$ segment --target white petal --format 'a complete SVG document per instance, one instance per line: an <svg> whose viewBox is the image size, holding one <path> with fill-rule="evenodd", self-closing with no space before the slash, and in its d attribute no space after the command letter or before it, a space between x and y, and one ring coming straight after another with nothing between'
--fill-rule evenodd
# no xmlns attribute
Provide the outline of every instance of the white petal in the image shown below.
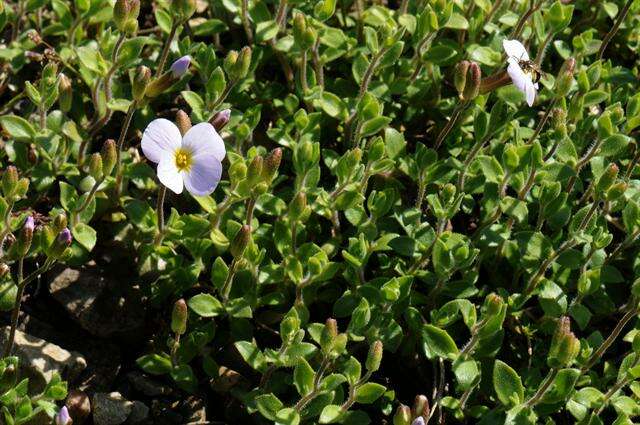
<svg viewBox="0 0 640 425"><path fill-rule="evenodd" d="M529 61L529 56L524 46L517 40L508 40L504 39L503 42L503 47L506 53L509 58L514 58L517 60L522 60Z"/></svg>
<svg viewBox="0 0 640 425"><path fill-rule="evenodd" d="M201 196L207 195L213 192L217 186L221 178L222 172L222 166L220 161L210 152L196 154L193 158L193 163L189 171L183 174L186 188L192 195Z"/></svg>
<svg viewBox="0 0 640 425"><path fill-rule="evenodd" d="M517 63L511 62L508 67L507 71L512 80L513 84L522 92L526 94L525 90L527 82L531 81L530 77L526 75Z"/></svg>
<svg viewBox="0 0 640 425"><path fill-rule="evenodd" d="M532 81L528 81L525 87L525 90L526 100L529 106L532 106L535 100L536 94L536 89L533 82Z"/></svg>
<svg viewBox="0 0 640 425"><path fill-rule="evenodd" d="M155 119L148 125L143 134L141 145L144 154L151 162L159 163L164 152L171 153L181 146L182 137L180 132L176 125L166 119Z"/></svg>
<svg viewBox="0 0 640 425"><path fill-rule="evenodd" d="M215 156L219 163L224 159L226 152L224 142L213 126L209 122L204 122L196 125L187 131L183 138L182 145L192 151L194 155L209 153Z"/></svg>
<svg viewBox="0 0 640 425"><path fill-rule="evenodd" d="M157 172L158 177L161 183L175 193L180 194L183 189L183 178L176 166L173 153L164 153L158 163Z"/></svg>

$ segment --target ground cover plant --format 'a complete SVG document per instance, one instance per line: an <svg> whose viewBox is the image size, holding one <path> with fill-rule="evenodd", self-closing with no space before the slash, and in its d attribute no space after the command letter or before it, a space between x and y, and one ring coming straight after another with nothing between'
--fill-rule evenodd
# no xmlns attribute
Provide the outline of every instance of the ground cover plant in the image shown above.
<svg viewBox="0 0 640 425"><path fill-rule="evenodd" d="M157 0L18 0L0 3L0 174L0 308L5 331L0 332L0 423L9 424L205 424L536 424L632 424L640 414L640 264L637 259L640 233L640 166L639 1L545 0Z"/></svg>

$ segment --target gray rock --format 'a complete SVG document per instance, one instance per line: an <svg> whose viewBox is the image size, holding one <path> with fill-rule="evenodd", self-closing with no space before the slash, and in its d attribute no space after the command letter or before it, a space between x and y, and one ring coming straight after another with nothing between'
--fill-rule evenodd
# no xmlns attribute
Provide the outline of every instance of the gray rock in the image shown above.
<svg viewBox="0 0 640 425"><path fill-rule="evenodd" d="M13 352L19 359L21 376L30 378L30 391L34 393L41 392L53 376L54 372L58 372L64 381L73 381L87 366L86 360L78 353L68 351L57 345L41 339L16 330ZM0 333L0 346L4 347L10 332L10 327L5 327Z"/></svg>
<svg viewBox="0 0 640 425"><path fill-rule="evenodd" d="M147 421L149 414L149 408L143 403L139 401L133 401L131 412L126 422L128 424L141 424Z"/></svg>
<svg viewBox="0 0 640 425"><path fill-rule="evenodd" d="M140 288L128 282L117 281L96 266L78 269L68 268L61 271L50 283L50 291L53 296L83 328L93 335L100 337L109 337L115 334L126 335L134 335L143 329L145 310Z"/></svg>
<svg viewBox="0 0 640 425"><path fill-rule="evenodd" d="M172 393L172 389L168 386L161 383L139 372L130 372L127 376L129 381L137 391L146 396L153 397L168 395Z"/></svg>
<svg viewBox="0 0 640 425"><path fill-rule="evenodd" d="M123 398L121 394L117 392L110 393L98 393L94 394L91 404L93 408L93 420L95 425L119 425L125 423L125 422L131 413L133 408L133 403Z"/></svg>

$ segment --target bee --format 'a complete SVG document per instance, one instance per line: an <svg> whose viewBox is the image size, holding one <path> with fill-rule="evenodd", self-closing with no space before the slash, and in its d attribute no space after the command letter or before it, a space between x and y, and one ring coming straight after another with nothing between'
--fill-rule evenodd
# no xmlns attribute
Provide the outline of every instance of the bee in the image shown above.
<svg viewBox="0 0 640 425"><path fill-rule="evenodd" d="M543 74L538 64L530 60L526 60L521 58L512 57L517 60L519 66L525 74L531 75L533 83L538 83L540 80Z"/></svg>

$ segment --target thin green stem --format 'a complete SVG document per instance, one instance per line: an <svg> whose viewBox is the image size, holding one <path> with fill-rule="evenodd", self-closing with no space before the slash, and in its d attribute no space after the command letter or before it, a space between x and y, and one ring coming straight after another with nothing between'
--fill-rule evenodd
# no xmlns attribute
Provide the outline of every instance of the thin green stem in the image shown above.
<svg viewBox="0 0 640 425"><path fill-rule="evenodd" d="M525 402L525 406L531 408L538 404L544 395L548 390L553 382L558 372L558 368L551 368L547 375L541 383L536 392L530 399Z"/></svg>
<svg viewBox="0 0 640 425"><path fill-rule="evenodd" d="M169 50L174 38L180 22L175 21L170 30L169 36L165 42L158 64L156 72L156 77L160 76L163 72L165 67L168 56Z"/></svg>
<svg viewBox="0 0 640 425"><path fill-rule="evenodd" d="M137 102L135 99L130 105L127 111L125 118L117 143L117 153L116 170L115 174L116 178L116 197L115 201L117 202L118 199L122 190L122 181L123 177L122 164L122 152L124 147L124 143L128 129L131 123L135 110L137 107Z"/></svg>
<svg viewBox="0 0 640 425"><path fill-rule="evenodd" d="M164 211L164 204L166 192L166 186L160 184L157 201L156 210L158 222L158 232L155 238L154 243L155 246L160 246L164 237L165 226Z"/></svg>
<svg viewBox="0 0 640 425"><path fill-rule="evenodd" d="M632 4L633 4L634 0L627 0L624 6L617 15L615 23L611 29L606 35L602 42L597 55L598 60L602 59L604 52L612 38L614 37L622 23L626 17Z"/></svg>

